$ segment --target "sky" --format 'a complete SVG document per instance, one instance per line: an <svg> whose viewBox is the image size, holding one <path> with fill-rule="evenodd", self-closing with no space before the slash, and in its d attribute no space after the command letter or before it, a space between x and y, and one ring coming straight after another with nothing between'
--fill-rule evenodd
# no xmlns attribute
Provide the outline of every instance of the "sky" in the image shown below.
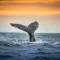
<svg viewBox="0 0 60 60"><path fill-rule="evenodd" d="M31 22L36 21L39 23L39 26L37 30L36 31L36 32L45 33L60 33L60 0L0 0L0 32L23 32L23 31L10 26L10 23L17 23L22 24L28 26Z"/></svg>

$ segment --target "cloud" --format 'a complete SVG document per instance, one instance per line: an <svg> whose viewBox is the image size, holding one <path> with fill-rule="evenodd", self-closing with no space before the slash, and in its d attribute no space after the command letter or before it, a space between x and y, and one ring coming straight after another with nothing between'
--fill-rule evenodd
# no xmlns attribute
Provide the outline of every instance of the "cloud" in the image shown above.
<svg viewBox="0 0 60 60"><path fill-rule="evenodd" d="M26 15L26 14L29 15L50 15L55 14L53 15L57 14L60 14L60 0L1 0L3 1L0 0L0 15ZM13 1L13 2L12 3L12 1ZM7 13L8 14L6 14L6 13Z"/></svg>
<svg viewBox="0 0 60 60"><path fill-rule="evenodd" d="M60 8L60 0L0 0L0 6L11 6L9 5L14 6L32 6L35 7L33 6L37 7L41 7L39 6L46 7L52 7L56 8L54 7Z"/></svg>

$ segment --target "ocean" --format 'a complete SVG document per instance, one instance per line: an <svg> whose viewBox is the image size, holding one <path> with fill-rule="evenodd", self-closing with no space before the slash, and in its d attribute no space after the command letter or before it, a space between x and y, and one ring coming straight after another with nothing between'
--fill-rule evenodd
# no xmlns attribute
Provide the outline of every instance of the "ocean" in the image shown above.
<svg viewBox="0 0 60 60"><path fill-rule="evenodd" d="M60 60L60 34L58 33L35 33L35 36L36 42L29 42L29 38L28 34L24 33L15 33L11 32L13 33L5 32L0 32L0 60Z"/></svg>

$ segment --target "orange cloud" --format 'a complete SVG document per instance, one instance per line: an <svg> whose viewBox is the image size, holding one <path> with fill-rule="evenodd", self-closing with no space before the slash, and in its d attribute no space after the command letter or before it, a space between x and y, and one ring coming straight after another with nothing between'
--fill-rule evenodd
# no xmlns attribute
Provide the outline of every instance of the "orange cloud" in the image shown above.
<svg viewBox="0 0 60 60"><path fill-rule="evenodd" d="M0 10L0 15L11 15L9 16L16 15L53 15L60 14L60 10L58 9L53 9L49 8L51 9L47 8L28 8L24 7L26 8L20 7L22 8L7 8Z"/></svg>
<svg viewBox="0 0 60 60"><path fill-rule="evenodd" d="M53 3L60 2L60 0L1 0L0 3Z"/></svg>
<svg viewBox="0 0 60 60"><path fill-rule="evenodd" d="M59 6L60 0L9 0L11 1L6 0L2 0L1 2L0 0L0 15L51 15L60 14L60 7L59 9L60 4Z"/></svg>

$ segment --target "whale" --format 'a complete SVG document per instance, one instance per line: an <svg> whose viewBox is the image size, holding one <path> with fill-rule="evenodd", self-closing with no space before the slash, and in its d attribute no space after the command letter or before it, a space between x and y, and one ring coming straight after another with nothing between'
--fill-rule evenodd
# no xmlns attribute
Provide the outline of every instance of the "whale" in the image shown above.
<svg viewBox="0 0 60 60"><path fill-rule="evenodd" d="M11 26L19 29L24 31L28 33L29 37L29 41L31 42L35 42L36 41L35 38L34 33L38 27L39 25L37 21L35 21L31 23L27 26L25 26L21 24L10 23Z"/></svg>

